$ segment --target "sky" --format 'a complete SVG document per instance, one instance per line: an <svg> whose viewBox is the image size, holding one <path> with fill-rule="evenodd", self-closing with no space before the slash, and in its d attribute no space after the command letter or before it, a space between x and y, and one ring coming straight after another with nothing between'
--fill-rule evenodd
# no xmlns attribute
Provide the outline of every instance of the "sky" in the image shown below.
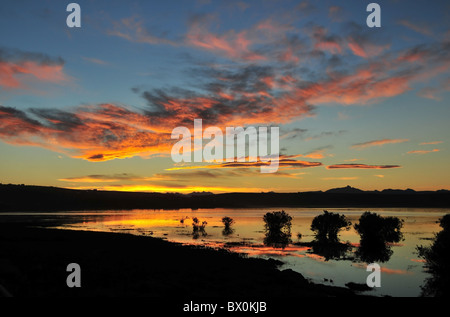
<svg viewBox="0 0 450 317"><path fill-rule="evenodd" d="M217 1L213 0L165 1L77 1L81 9L81 28L66 25L68 1L0 1L0 182L84 189L189 193L194 191L227 192L294 192L323 190L350 185L364 190L401 189L429 190L450 189L449 147L450 85L450 3L443 1L379 0L381 27L369 27L366 22L368 1ZM207 162L175 162L170 154L177 140L171 138L174 127L186 127L194 134L194 119L202 119L203 128L216 127L224 131L229 127L279 127L279 167L276 173L260 173L261 162Z"/></svg>

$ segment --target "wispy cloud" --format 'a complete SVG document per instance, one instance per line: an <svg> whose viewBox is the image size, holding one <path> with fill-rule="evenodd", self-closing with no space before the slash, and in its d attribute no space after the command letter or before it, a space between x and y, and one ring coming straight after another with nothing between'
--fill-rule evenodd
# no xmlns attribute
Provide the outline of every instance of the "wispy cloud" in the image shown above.
<svg viewBox="0 0 450 317"><path fill-rule="evenodd" d="M132 42L202 50L227 60L226 66L222 67L201 61L185 70L191 84L182 88L165 86L134 90L146 104L139 109L129 105L108 103L79 106L63 111L57 108L20 110L0 105L0 139L11 144L38 146L95 162L135 156L168 155L173 143L169 135L175 126L192 126L193 119L202 118L205 126L282 125L317 115L316 109L322 105L332 104L348 106L373 104L411 90L414 84L447 73L450 66L449 43L440 42L418 45L397 51L391 51L389 42L375 37L363 27L351 23L340 33L311 22L301 30L292 26L288 19L265 18L241 29L221 29L217 15L195 15L189 20L186 34L171 34L151 29L138 17L122 19L114 23L108 33ZM43 55L10 51L2 49L0 53L0 86L8 88L23 87L28 79L59 83L70 80L64 70L64 60ZM351 148L360 149L388 144L407 142L407 139L383 139L354 144ZM286 140L294 136L304 138L306 134L299 129L283 136ZM364 57L358 63L348 64L345 60L355 54ZM326 156L324 149L304 154L319 158ZM337 135L343 132L324 131L316 138ZM85 57L87 61L102 64L102 60Z"/></svg>
<svg viewBox="0 0 450 317"><path fill-rule="evenodd" d="M17 50L0 48L0 87L7 89L28 89L30 83L44 82L55 83L65 83L71 81L72 78L64 72L64 60L60 58L54 58L44 54L39 53L27 52Z"/></svg>
<svg viewBox="0 0 450 317"><path fill-rule="evenodd" d="M425 35L430 36L433 34L431 28L431 27L424 23L420 23L416 21L412 22L408 20L404 19L398 21L398 24L402 25L418 33Z"/></svg>
<svg viewBox="0 0 450 317"><path fill-rule="evenodd" d="M305 141L307 141L324 138L324 137L339 136L346 133L348 131L344 130L340 130L338 131L325 131L318 134L312 135L305 138Z"/></svg>
<svg viewBox="0 0 450 317"><path fill-rule="evenodd" d="M445 92L450 90L450 77L442 81L437 85L433 87L425 87L421 89L417 92L417 95L424 98L431 99L437 101L441 101L442 99L441 95Z"/></svg>
<svg viewBox="0 0 450 317"><path fill-rule="evenodd" d="M307 129L295 128L283 132L280 136L280 140L286 139L287 140L298 138L300 137L300 138L308 131Z"/></svg>
<svg viewBox="0 0 450 317"><path fill-rule="evenodd" d="M275 162L275 158L272 162L265 162L261 161L251 162L247 161L241 162L226 162L218 164L201 165L181 166L165 169L169 171L189 169L210 169L233 168L254 168L264 166L269 166L270 164ZM294 156L280 156L278 160L278 165L279 169L292 169L312 167L322 166L322 162L310 162L297 160L290 158Z"/></svg>
<svg viewBox="0 0 450 317"><path fill-rule="evenodd" d="M386 169L395 168L399 168L402 166L396 165L376 165L356 164L333 164L335 165L330 165L325 168L330 169Z"/></svg>
<svg viewBox="0 0 450 317"><path fill-rule="evenodd" d="M74 112L51 109L31 109L28 113L9 107L0 106L0 138L7 143L22 145L40 146L75 157L82 158L93 161L99 161L136 156L143 156L160 153L170 153L171 144L170 139L170 131L166 133L162 131L156 133L146 117L141 114L132 112L125 108L109 104L94 106L85 106L77 108Z"/></svg>
<svg viewBox="0 0 450 317"><path fill-rule="evenodd" d="M429 142L423 142L418 145L434 145L443 143L443 141L431 141Z"/></svg>
<svg viewBox="0 0 450 317"><path fill-rule="evenodd" d="M368 42L366 43L357 39L351 38L349 38L348 42L348 46L354 55L356 55L360 57L367 58L373 57L379 55L390 48L390 44L383 44L379 45L372 43Z"/></svg>
<svg viewBox="0 0 450 317"><path fill-rule="evenodd" d="M120 174L107 175L99 174L89 175L77 177L70 177L58 179L59 181L79 183L101 183L108 182L131 181L145 181L159 179L152 177L143 177L131 174L125 173Z"/></svg>
<svg viewBox="0 0 450 317"><path fill-rule="evenodd" d="M331 154L326 154L326 152L330 149L334 147L330 145L329 146L325 146L317 148L311 151L304 154L303 157L314 159L321 159L325 157L326 156L334 156Z"/></svg>
<svg viewBox="0 0 450 317"><path fill-rule="evenodd" d="M178 45L178 42L168 39L164 34L156 35L148 31L144 24L144 21L136 16L121 19L118 21L113 22L113 28L107 31L107 35L116 36L125 39L129 41L138 43L155 44L161 44Z"/></svg>
<svg viewBox="0 0 450 317"><path fill-rule="evenodd" d="M408 142L410 140L408 139L380 139L382 140L377 140L369 141L352 145L351 148L358 149L366 148L376 146L382 146L386 144L392 144Z"/></svg>
<svg viewBox="0 0 450 317"><path fill-rule="evenodd" d="M238 30L233 29L221 32L214 32L215 27L218 23L218 19L217 15L209 14L198 14L191 17L188 24L188 30L185 36L185 44L189 46L204 50L209 51L218 55L227 57L233 60L252 62L264 61L276 59L287 62L299 62L298 57L294 56L295 50L299 47L293 42L288 40L286 34L294 29L292 26L286 23L281 23L271 19L265 19L258 22L249 28ZM262 46L269 45L270 49L262 49Z"/></svg>
<svg viewBox="0 0 450 317"><path fill-rule="evenodd" d="M353 162L361 160L360 158L352 158L354 159L349 159L343 161L349 162Z"/></svg>
<svg viewBox="0 0 450 317"><path fill-rule="evenodd" d="M437 149L432 149L434 150L415 150L407 152L407 154L426 154L435 152L439 152L441 150Z"/></svg>
<svg viewBox="0 0 450 317"><path fill-rule="evenodd" d="M332 21L338 22L342 21L344 11L342 7L335 5L331 6L330 6L328 10L328 15Z"/></svg>
<svg viewBox="0 0 450 317"><path fill-rule="evenodd" d="M105 61L97 58L88 57L84 57L83 55L82 59L91 63L104 66L108 65L108 62Z"/></svg>
<svg viewBox="0 0 450 317"><path fill-rule="evenodd" d="M328 30L326 28L318 26L313 27L312 37L314 42L314 49L321 51L325 51L331 54L342 54L343 52L342 41L340 37L333 34L329 34Z"/></svg>
<svg viewBox="0 0 450 317"><path fill-rule="evenodd" d="M223 55L224 55L232 59L239 59L251 61L267 59L262 55L257 53L251 48L255 40L248 31L245 30L238 32L231 30L219 35L211 32L211 24L216 17L212 15L197 15L191 18L188 32L186 36L186 41L189 45Z"/></svg>

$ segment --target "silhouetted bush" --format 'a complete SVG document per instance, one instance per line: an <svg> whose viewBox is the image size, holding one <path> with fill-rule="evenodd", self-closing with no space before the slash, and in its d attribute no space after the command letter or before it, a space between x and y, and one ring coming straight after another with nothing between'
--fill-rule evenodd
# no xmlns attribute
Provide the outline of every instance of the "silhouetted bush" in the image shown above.
<svg viewBox="0 0 450 317"><path fill-rule="evenodd" d="M265 223L265 227L266 231L278 232L282 232L289 233L290 235L292 217L283 210L279 211L269 212L264 215L263 219Z"/></svg>
<svg viewBox="0 0 450 317"><path fill-rule="evenodd" d="M199 218L195 217L194 216L192 226L193 224L193 237L194 239L198 238L201 233L204 236L208 235L207 234L205 230L207 223L208 222L204 221L200 224Z"/></svg>
<svg viewBox="0 0 450 317"><path fill-rule="evenodd" d="M393 253L390 247L387 243L399 242L403 237L401 230L404 221L396 217L383 217L375 213L369 212L367 211L362 214L358 223L353 226L361 237L359 249L354 254L360 258L360 260L368 263L379 262L387 262Z"/></svg>
<svg viewBox="0 0 450 317"><path fill-rule="evenodd" d="M265 223L265 228L266 234L264 240L264 244L275 247L284 247L291 243L291 225L292 217L284 211L279 211L269 212L264 215L263 219Z"/></svg>
<svg viewBox="0 0 450 317"><path fill-rule="evenodd" d="M440 219L440 226L444 229L436 234L432 245L428 247L418 246L416 248L420 257L425 258L425 268L427 272L431 274L422 287L422 296L443 296L448 297L450 294L450 274L449 270L450 266L450 214L446 214L443 218Z"/></svg>
<svg viewBox="0 0 450 317"><path fill-rule="evenodd" d="M321 242L338 242L339 240L337 234L343 229L350 230L351 222L347 220L346 216L324 210L322 215L319 215L314 218L311 225L311 229L316 235L316 239Z"/></svg>
<svg viewBox="0 0 450 317"><path fill-rule="evenodd" d="M231 218L226 216L222 218L222 223L224 224L225 228L228 228L229 229L234 222L235 221Z"/></svg>
<svg viewBox="0 0 450 317"><path fill-rule="evenodd" d="M390 257L392 256L393 252L390 247L385 243L379 240L361 240L358 248L355 252L355 256L361 261L368 263L381 263L389 261Z"/></svg>
<svg viewBox="0 0 450 317"><path fill-rule="evenodd" d="M355 230L360 234L361 240L368 241L378 241L383 243L392 242L398 242L403 239L403 234L401 233L401 229L403 226L403 221L397 217L382 217L375 213L369 212L367 211L362 214L360 218L358 223L354 225Z"/></svg>
<svg viewBox="0 0 450 317"><path fill-rule="evenodd" d="M228 235L234 232L234 231L231 227L232 224L234 224L234 220L231 218L226 216L222 218L222 223L223 223L225 227L223 231L222 232L223 235Z"/></svg>
<svg viewBox="0 0 450 317"><path fill-rule="evenodd" d="M441 218L439 222L440 222L440 225L443 229L444 230L448 231L450 228L450 214L447 214Z"/></svg>

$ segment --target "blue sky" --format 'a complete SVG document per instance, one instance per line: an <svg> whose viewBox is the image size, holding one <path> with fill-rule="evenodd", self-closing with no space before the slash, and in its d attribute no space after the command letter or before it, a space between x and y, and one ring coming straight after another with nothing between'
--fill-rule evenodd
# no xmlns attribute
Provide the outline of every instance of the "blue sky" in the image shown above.
<svg viewBox="0 0 450 317"><path fill-rule="evenodd" d="M28 183L76 188L171 191L209 190L213 191L260 190L293 191L325 189L349 184L364 189L402 188L431 189L448 188L448 170L449 64L449 4L445 1L378 1L381 7L382 28L367 28L366 1L80 1L82 28L68 28L65 23L67 1L2 1L0 7L0 84L0 142L3 183ZM223 128L229 125L278 125L281 130L282 159L295 159L306 164L287 166L274 175L259 175L252 166L236 168L207 167L203 169L168 171L174 164L170 157L170 131L178 125L187 125L196 116L202 116L206 123ZM309 167L308 162L320 163L320 167Z"/></svg>

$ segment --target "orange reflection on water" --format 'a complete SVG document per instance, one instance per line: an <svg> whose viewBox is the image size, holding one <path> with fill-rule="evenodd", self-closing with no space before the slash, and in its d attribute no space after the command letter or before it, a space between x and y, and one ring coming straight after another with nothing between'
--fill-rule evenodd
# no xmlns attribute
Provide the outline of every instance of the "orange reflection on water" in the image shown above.
<svg viewBox="0 0 450 317"><path fill-rule="evenodd" d="M102 224L108 226L118 226L118 225L131 227L131 226L139 228L149 228L157 226L170 226L179 225L180 223L179 221L174 219L154 218L141 219L131 218L132 219L127 218L129 219L111 220L103 221Z"/></svg>
<svg viewBox="0 0 450 317"><path fill-rule="evenodd" d="M297 252L304 252L309 250L311 248L307 247L293 246L288 246L284 248L275 248L268 246L237 246L232 248L233 251L240 253L244 253L250 255L270 255L285 256L290 255L288 256L304 257L304 254L300 254Z"/></svg>
<svg viewBox="0 0 450 317"><path fill-rule="evenodd" d="M321 261L325 261L325 257L314 253L307 253L306 256L313 259Z"/></svg>
<svg viewBox="0 0 450 317"><path fill-rule="evenodd" d="M383 264L380 264L380 271L387 274L404 275L415 274L412 272L407 270L397 269L393 269L385 267ZM367 268L367 264L363 263L352 263L351 265L354 267L365 269Z"/></svg>
<svg viewBox="0 0 450 317"><path fill-rule="evenodd" d="M170 215L163 213L153 212L150 214L137 212L132 214L122 215L111 215L87 222L83 222L84 225L88 225L90 227L98 227L121 226L134 229L139 228L147 228L160 227L173 228L183 226L191 226L195 216L189 216L179 213L174 213ZM205 220L208 226L223 226L223 225L220 219L213 219L199 215L198 219L201 224Z"/></svg>
<svg viewBox="0 0 450 317"><path fill-rule="evenodd" d="M392 269L381 266L380 268L381 272L388 274L414 274L411 272L406 270L396 269Z"/></svg>

